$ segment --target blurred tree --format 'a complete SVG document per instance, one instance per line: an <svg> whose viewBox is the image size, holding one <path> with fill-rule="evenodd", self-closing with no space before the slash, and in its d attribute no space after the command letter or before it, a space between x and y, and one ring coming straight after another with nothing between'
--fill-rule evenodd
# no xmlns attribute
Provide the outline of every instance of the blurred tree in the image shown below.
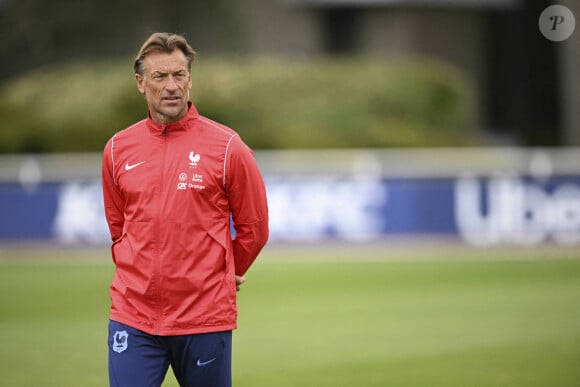
<svg viewBox="0 0 580 387"><path fill-rule="evenodd" d="M204 56L194 65L191 97L201 113L237 130L247 143L255 149L441 146L478 145L477 135L472 129L473 93L471 84L458 69L433 60L397 61L363 58L330 58L314 60L293 60L266 57L208 58ZM92 60L43 68L0 83L0 114L4 126L11 129L0 131L0 153L101 151L108 138L115 132L143 118L146 113L146 103L137 91L128 61L96 61Z"/></svg>
<svg viewBox="0 0 580 387"><path fill-rule="evenodd" d="M222 48L236 50L243 38L238 21L235 0L196 1L178 0L159 1L151 0L50 0L0 0L0 79L43 65L78 60L116 56L133 55L149 34L156 31L176 32L186 35L193 46L206 52Z"/></svg>

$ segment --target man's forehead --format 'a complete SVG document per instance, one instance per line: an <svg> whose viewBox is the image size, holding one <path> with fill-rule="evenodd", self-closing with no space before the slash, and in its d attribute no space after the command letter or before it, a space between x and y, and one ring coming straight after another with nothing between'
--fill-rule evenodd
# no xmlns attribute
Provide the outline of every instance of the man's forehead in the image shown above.
<svg viewBox="0 0 580 387"><path fill-rule="evenodd" d="M172 72L182 70L188 70L187 59L181 50L175 49L172 53L168 53L155 51L148 54L144 59L143 64L146 71L153 72L159 71L164 72Z"/></svg>

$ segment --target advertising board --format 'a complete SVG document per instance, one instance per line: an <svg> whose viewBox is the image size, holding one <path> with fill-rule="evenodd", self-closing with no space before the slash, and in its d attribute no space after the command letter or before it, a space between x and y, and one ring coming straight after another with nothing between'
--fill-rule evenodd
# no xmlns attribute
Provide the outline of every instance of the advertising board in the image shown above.
<svg viewBox="0 0 580 387"><path fill-rule="evenodd" d="M276 167L270 163L264 169L270 213L270 243L335 241L366 242L396 237L444 237L477 246L508 245L530 246L545 243L571 246L580 245L580 173L560 173L552 169L527 171L472 168L436 173L399 172L396 176L383 169L357 167L347 173L340 167L333 171L320 167L301 172L300 168ZM100 180L97 175L85 178L63 179L59 181L37 181L34 185L11 181L0 181L0 240L48 240L68 244L107 244L110 240L104 217Z"/></svg>

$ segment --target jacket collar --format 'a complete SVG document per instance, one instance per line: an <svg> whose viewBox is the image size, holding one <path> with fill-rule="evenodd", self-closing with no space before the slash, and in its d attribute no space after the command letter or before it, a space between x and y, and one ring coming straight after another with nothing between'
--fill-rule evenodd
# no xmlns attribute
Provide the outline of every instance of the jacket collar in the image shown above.
<svg viewBox="0 0 580 387"><path fill-rule="evenodd" d="M190 122L198 118L199 114L196 108L190 100L188 103L188 111L185 116L178 121L174 123L168 124L160 124L154 121L151 116L149 111L146 121L147 126L153 135L166 135L173 132L186 130L190 126Z"/></svg>

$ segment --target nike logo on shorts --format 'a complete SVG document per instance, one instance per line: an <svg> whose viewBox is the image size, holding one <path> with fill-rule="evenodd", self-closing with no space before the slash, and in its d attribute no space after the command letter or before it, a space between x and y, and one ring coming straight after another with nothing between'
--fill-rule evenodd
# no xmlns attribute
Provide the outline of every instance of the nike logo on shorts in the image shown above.
<svg viewBox="0 0 580 387"><path fill-rule="evenodd" d="M198 367L202 367L207 365L211 363L217 359L215 357L207 361L203 361L203 362L199 359L198 359L196 364Z"/></svg>

